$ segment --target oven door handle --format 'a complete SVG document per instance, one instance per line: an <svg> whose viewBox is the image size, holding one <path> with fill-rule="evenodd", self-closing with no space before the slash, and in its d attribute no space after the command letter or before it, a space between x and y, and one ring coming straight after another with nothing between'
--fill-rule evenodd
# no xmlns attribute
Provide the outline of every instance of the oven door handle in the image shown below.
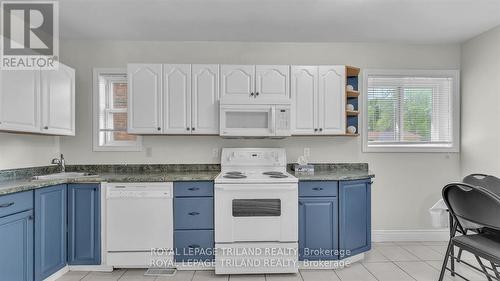
<svg viewBox="0 0 500 281"><path fill-rule="evenodd" d="M213 187L217 190L226 191L260 191L261 189L258 189L256 190L254 187L250 186L249 187L239 186L237 188L218 186ZM261 190L264 191L295 191L298 189L295 187L289 186L291 187L286 187L272 188L272 187L263 189Z"/></svg>

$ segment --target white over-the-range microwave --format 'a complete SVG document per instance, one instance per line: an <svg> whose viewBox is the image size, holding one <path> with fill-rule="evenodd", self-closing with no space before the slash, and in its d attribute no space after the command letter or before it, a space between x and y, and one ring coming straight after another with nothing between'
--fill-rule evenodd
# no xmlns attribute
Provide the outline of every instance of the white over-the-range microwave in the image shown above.
<svg viewBox="0 0 500 281"><path fill-rule="evenodd" d="M291 108L290 104L224 104L220 106L220 136L227 137L241 137L254 138L259 137L266 138L283 138L291 135L290 127L291 117L290 112Z"/></svg>

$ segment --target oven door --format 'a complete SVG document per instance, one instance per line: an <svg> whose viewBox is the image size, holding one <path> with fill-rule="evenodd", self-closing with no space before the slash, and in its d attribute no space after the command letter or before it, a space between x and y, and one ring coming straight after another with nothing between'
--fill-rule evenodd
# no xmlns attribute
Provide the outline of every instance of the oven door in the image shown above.
<svg viewBox="0 0 500 281"><path fill-rule="evenodd" d="M276 135L275 106L271 105L220 105L220 136L249 137L263 137L274 136Z"/></svg>
<svg viewBox="0 0 500 281"><path fill-rule="evenodd" d="M298 241L298 191L297 184L292 184L283 183L279 184L215 184L215 243L248 242L294 242Z"/></svg>

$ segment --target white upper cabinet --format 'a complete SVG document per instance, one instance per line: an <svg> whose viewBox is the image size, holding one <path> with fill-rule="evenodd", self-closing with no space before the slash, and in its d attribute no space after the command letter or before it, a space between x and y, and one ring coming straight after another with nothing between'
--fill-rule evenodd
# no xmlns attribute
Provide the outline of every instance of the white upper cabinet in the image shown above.
<svg viewBox="0 0 500 281"><path fill-rule="evenodd" d="M128 132L139 134L219 134L219 65L163 64L128 64L129 95L129 115Z"/></svg>
<svg viewBox="0 0 500 281"><path fill-rule="evenodd" d="M289 79L290 75L289 65L221 65L221 101L225 104L264 104L269 103L273 104L290 103Z"/></svg>
<svg viewBox="0 0 500 281"><path fill-rule="evenodd" d="M345 112L346 97L345 96L345 85L346 83L345 66L292 66L291 74L292 78L291 86L292 98L292 135L328 135L345 134L346 121Z"/></svg>
<svg viewBox="0 0 500 281"><path fill-rule="evenodd" d="M5 70L0 72L0 130L26 132L40 133L40 71L18 70Z"/></svg>
<svg viewBox="0 0 500 281"><path fill-rule="evenodd" d="M163 121L164 123L162 133L167 134L185 134L191 132L191 65L187 64L165 64L163 67Z"/></svg>
<svg viewBox="0 0 500 281"><path fill-rule="evenodd" d="M324 134L345 134L346 128L346 122L345 107L346 103L345 88L346 83L345 66L320 66L319 69L319 116L319 130Z"/></svg>
<svg viewBox="0 0 500 281"><path fill-rule="evenodd" d="M128 76L128 132L138 134L162 134L162 64L128 64Z"/></svg>
<svg viewBox="0 0 500 281"><path fill-rule="evenodd" d="M47 134L62 135L75 135L75 70L63 64L59 64L59 70L45 70L41 72L42 82L42 132Z"/></svg>
<svg viewBox="0 0 500 281"><path fill-rule="evenodd" d="M247 102L251 98L255 98L253 97L255 86L255 66L251 65L221 65L221 100L224 100L225 103L238 103Z"/></svg>
<svg viewBox="0 0 500 281"><path fill-rule="evenodd" d="M219 134L219 65L215 64L205 65L201 64L192 65L192 87L191 104L192 102L191 112L192 134Z"/></svg>
<svg viewBox="0 0 500 281"><path fill-rule="evenodd" d="M290 71L290 67L287 65L258 65L255 67L256 89L254 94L254 98L263 101L261 102L267 101L274 102L278 100L290 101L289 81Z"/></svg>
<svg viewBox="0 0 500 281"><path fill-rule="evenodd" d="M314 128L318 128L318 116L317 112L318 100L318 66L292 66L291 71L291 84L292 106L292 134L305 135L315 134Z"/></svg>

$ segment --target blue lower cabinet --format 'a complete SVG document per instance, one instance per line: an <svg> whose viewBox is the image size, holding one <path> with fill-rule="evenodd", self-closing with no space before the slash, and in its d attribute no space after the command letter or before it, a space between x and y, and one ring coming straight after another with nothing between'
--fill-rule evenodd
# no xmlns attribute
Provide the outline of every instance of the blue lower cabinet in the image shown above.
<svg viewBox="0 0 500 281"><path fill-rule="evenodd" d="M340 230L340 250L344 250L349 251L351 256L370 250L371 246L371 179L366 180L348 181L341 181L339 187L339 200L340 204L339 208Z"/></svg>
<svg viewBox="0 0 500 281"><path fill-rule="evenodd" d="M212 261L214 258L213 248L214 248L214 230L174 230L175 252L175 262L202 261Z"/></svg>
<svg viewBox="0 0 500 281"><path fill-rule="evenodd" d="M100 199L99 184L68 184L68 241L67 262L71 265L99 265L101 261L100 230Z"/></svg>
<svg viewBox="0 0 500 281"><path fill-rule="evenodd" d="M50 187L35 190L34 203L35 224L34 237L35 277L35 281L40 281L61 269L66 265L66 257L67 237L66 235L67 209L66 185L58 185Z"/></svg>
<svg viewBox="0 0 500 281"><path fill-rule="evenodd" d="M174 209L175 207L174 216L175 214L174 223L174 227L176 230L187 229L213 229L214 221L214 212L213 197L191 197L187 198L174 198Z"/></svg>
<svg viewBox="0 0 500 281"><path fill-rule="evenodd" d="M33 281L33 210L29 210L23 212L3 217L0 218L0 281ZM30 196L32 202L32 196Z"/></svg>
<svg viewBox="0 0 500 281"><path fill-rule="evenodd" d="M299 197L299 260L334 260L338 259L338 199L335 197Z"/></svg>

